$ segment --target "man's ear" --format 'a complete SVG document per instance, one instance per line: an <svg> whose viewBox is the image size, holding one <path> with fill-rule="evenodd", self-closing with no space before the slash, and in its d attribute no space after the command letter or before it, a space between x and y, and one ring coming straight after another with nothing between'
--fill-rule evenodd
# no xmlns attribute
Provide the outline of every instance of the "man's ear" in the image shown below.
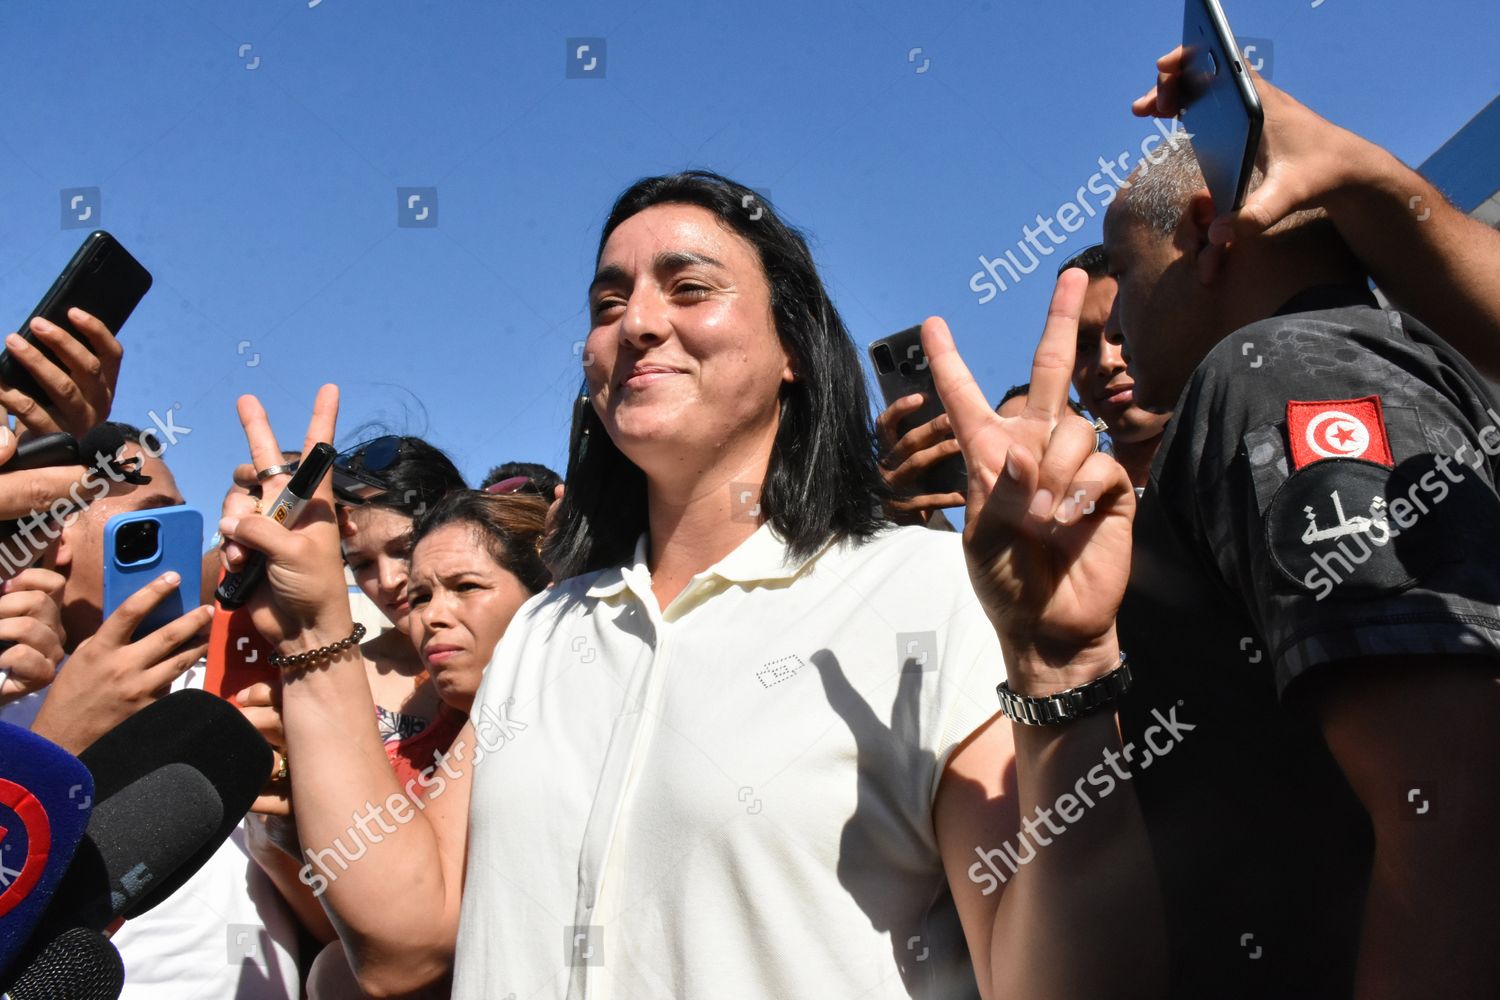
<svg viewBox="0 0 1500 1000"><path fill-rule="evenodd" d="M1189 245L1193 246L1196 252L1195 269L1200 284L1206 287L1215 283L1227 262L1227 246L1212 243L1208 236L1209 228L1217 215L1212 196L1208 189L1204 186L1190 196L1183 217L1183 225L1189 228Z"/></svg>
<svg viewBox="0 0 1500 1000"><path fill-rule="evenodd" d="M53 547L53 568L66 576L67 570L71 565L74 553L70 541L70 532L65 528L58 532L57 542ZM78 512L74 517L82 517L87 512Z"/></svg>

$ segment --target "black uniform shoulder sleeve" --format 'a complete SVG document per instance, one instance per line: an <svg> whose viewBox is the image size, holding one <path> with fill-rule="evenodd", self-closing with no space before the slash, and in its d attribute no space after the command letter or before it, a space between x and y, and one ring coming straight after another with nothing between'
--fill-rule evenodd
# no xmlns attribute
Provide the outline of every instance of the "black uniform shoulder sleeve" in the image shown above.
<svg viewBox="0 0 1500 1000"><path fill-rule="evenodd" d="M1495 493L1500 417L1484 384L1460 356L1430 332L1400 313L1365 305L1280 316L1248 326L1218 344L1193 375L1179 402L1156 474L1157 493L1190 549L1217 573L1259 631L1281 696L1298 677L1325 664L1371 657L1428 654L1500 654L1500 503Z"/></svg>

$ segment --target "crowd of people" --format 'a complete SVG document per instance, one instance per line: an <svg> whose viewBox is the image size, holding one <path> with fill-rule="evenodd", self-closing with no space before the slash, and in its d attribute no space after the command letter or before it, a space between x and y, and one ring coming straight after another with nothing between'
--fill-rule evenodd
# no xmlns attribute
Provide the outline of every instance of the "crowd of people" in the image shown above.
<svg viewBox="0 0 1500 1000"><path fill-rule="evenodd" d="M616 200L598 238L582 384L564 476L529 461L499 465L474 489L436 443L394 434L351 443L334 462L360 489L327 478L292 528L262 515L315 444L336 440L339 390L324 386L299 441L275 432L253 396L238 401L250 461L230 470L198 607L143 635L139 626L180 581L168 573L104 615L104 528L112 516L185 503L151 433L119 424L131 476L83 507L62 505L83 469L4 470L20 442L106 423L123 359L119 340L85 313L70 316L84 339L42 322L32 330L60 364L14 336L5 345L48 392L46 403L0 385L0 518L50 510L61 530L0 590L0 716L75 754L172 690L203 685L212 645L260 649L278 672L228 695L275 753L262 795L231 838L175 895L114 933L130 997L500 997L1375 998L1500 996L1500 795L1500 415L1485 376L1500 377L1500 234L1465 216L1398 159L1257 78L1266 121L1248 200L1236 213L1217 213L1186 133L1170 135L1115 193L1102 238L1061 267L1027 381L999 395L976 384L941 318L924 322L921 341L944 413L912 427L920 394L872 407L859 351L828 295L803 236L742 184L702 170L635 181ZM259 553L269 569L243 611L215 608L214 585ZM1165 55L1136 115L1177 115L1183 54ZM967 492L928 492L928 471L960 455Z"/></svg>

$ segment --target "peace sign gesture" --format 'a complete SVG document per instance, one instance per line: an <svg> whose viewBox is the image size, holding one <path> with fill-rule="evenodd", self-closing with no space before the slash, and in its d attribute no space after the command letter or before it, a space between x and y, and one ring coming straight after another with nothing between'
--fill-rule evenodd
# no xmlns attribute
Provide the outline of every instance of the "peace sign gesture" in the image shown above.
<svg viewBox="0 0 1500 1000"><path fill-rule="evenodd" d="M225 541L223 557L226 568L235 572L245 564L246 548L260 551L267 556L266 579L247 604L255 627L273 646L294 646L299 650L342 639L350 632L349 610L330 475L325 476L296 526L290 530L257 513L258 502L247 493L235 492L226 497L220 529ZM255 469L267 469L282 464L282 452L260 400L248 394L239 398L237 408ZM317 394L303 444L304 453L320 442L332 443L339 401L337 386L324 385ZM266 498L276 498L292 478L285 472L266 479L262 485Z"/></svg>
<svg viewBox="0 0 1500 1000"><path fill-rule="evenodd" d="M1095 429L1067 407L1079 317L1088 282L1085 272L1070 268L1059 277L1034 359L1027 408L1015 418L999 417L961 359L944 320L932 316L922 326L922 343L969 472L964 543L972 584L999 636L1006 658L1009 683L1017 693L1039 696L1073 687L1098 677L1119 664L1114 620L1128 580L1135 495L1126 472L1111 456L1095 451Z"/></svg>

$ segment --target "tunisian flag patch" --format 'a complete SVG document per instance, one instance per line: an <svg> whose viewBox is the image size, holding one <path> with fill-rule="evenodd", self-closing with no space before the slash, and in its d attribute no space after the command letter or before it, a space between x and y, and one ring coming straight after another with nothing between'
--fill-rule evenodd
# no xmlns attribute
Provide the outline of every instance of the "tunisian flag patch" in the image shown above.
<svg viewBox="0 0 1500 1000"><path fill-rule="evenodd" d="M1287 401L1287 430L1295 471L1325 459L1360 459L1393 468L1394 464L1384 423L1381 402L1378 394L1356 399L1313 401Z"/></svg>

